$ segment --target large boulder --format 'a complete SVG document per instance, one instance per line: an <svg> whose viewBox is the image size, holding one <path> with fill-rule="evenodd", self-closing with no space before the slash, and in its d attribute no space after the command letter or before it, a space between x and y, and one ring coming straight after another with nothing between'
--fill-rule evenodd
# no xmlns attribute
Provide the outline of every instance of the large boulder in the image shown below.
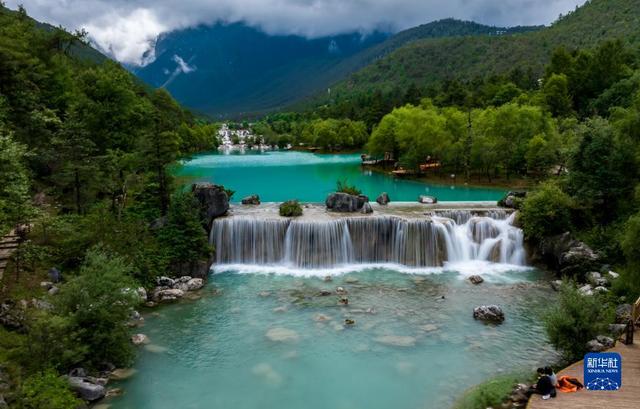
<svg viewBox="0 0 640 409"><path fill-rule="evenodd" d="M103 398L106 394L106 390L104 386L97 384L92 383L81 377L69 377L68 380L71 389L81 398L86 401L92 402Z"/></svg>
<svg viewBox="0 0 640 409"><path fill-rule="evenodd" d="M241 202L244 205L258 205L261 203L260 200L259 196L257 194L253 194L242 199Z"/></svg>
<svg viewBox="0 0 640 409"><path fill-rule="evenodd" d="M527 192L525 191L510 191L500 200L498 202L498 206L507 208L518 209L520 205L526 196Z"/></svg>
<svg viewBox="0 0 640 409"><path fill-rule="evenodd" d="M368 214L373 213L373 210L371 206L367 201L362 207L360 211L360 212L364 214Z"/></svg>
<svg viewBox="0 0 640 409"><path fill-rule="evenodd" d="M225 215L229 209L229 198L226 192L222 186L216 185L209 183L197 183L192 185L192 191L194 195L198 200L200 204L201 217L206 223L207 230L209 230L212 220L217 217Z"/></svg>
<svg viewBox="0 0 640 409"><path fill-rule="evenodd" d="M153 294L153 299L157 302L169 302L178 300L184 296L184 291L180 289L157 287Z"/></svg>
<svg viewBox="0 0 640 409"><path fill-rule="evenodd" d="M334 192L328 196L325 202L327 209L334 212L356 212L361 210L365 203L369 202L369 198L364 195L353 195L341 192Z"/></svg>
<svg viewBox="0 0 640 409"><path fill-rule="evenodd" d="M390 201L390 199L387 193L386 192L382 192L376 199L376 202L381 205L387 205Z"/></svg>
<svg viewBox="0 0 640 409"><path fill-rule="evenodd" d="M475 307L473 311L473 315L474 319L492 323L501 323L504 321L505 317L504 313L500 307L496 305L489 305L487 306L481 306Z"/></svg>
<svg viewBox="0 0 640 409"><path fill-rule="evenodd" d="M577 276L580 280L584 274L589 271L596 271L601 257L585 243L571 237L570 233L567 232L559 235L543 239L540 244L540 250L544 259L552 268L557 269L562 275L573 276Z"/></svg>
<svg viewBox="0 0 640 409"><path fill-rule="evenodd" d="M629 304L621 304L616 307L615 311L616 323L625 324L631 319L633 308L633 306Z"/></svg>
<svg viewBox="0 0 640 409"><path fill-rule="evenodd" d="M598 341L598 340L595 339L590 341L586 343L586 348L588 352L601 352L605 350L606 348L603 344Z"/></svg>

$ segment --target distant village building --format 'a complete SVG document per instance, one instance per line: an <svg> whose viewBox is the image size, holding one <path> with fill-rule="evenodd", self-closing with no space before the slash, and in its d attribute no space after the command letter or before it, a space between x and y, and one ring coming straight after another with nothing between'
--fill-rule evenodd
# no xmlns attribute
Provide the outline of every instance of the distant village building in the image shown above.
<svg viewBox="0 0 640 409"><path fill-rule="evenodd" d="M223 151L234 150L243 150L249 148L253 149L254 148L262 150L270 149L264 143L262 136L253 134L251 128L245 128L231 129L228 123L223 123L218 132L218 138L220 143L218 149Z"/></svg>

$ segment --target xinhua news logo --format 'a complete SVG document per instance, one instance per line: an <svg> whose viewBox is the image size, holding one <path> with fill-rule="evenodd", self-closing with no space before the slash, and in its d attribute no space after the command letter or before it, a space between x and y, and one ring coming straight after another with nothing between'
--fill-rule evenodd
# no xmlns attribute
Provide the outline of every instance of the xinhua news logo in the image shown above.
<svg viewBox="0 0 640 409"><path fill-rule="evenodd" d="M590 353L585 355L584 362L584 383L587 390L594 391L612 391L620 389L622 385L622 361L619 353L606 352L608 353Z"/></svg>

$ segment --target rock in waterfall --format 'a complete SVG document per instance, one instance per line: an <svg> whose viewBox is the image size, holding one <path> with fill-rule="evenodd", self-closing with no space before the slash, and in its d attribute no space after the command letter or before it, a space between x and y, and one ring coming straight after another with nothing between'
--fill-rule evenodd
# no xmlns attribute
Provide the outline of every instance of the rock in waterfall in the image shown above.
<svg viewBox="0 0 640 409"><path fill-rule="evenodd" d="M201 218L205 220L207 229L208 229L213 219L226 214L229 208L229 198L223 187L209 183L197 183L192 185L192 191L194 195L198 200L200 204Z"/></svg>

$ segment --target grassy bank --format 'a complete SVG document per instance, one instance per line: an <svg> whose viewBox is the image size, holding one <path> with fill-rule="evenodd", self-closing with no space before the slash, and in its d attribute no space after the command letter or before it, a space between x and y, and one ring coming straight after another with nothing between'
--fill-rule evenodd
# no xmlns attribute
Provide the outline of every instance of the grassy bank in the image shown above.
<svg viewBox="0 0 640 409"><path fill-rule="evenodd" d="M519 373L502 375L486 381L467 390L453 405L453 409L485 409L491 407L499 407L502 403L506 401L517 383L525 383L531 381L530 376Z"/></svg>

